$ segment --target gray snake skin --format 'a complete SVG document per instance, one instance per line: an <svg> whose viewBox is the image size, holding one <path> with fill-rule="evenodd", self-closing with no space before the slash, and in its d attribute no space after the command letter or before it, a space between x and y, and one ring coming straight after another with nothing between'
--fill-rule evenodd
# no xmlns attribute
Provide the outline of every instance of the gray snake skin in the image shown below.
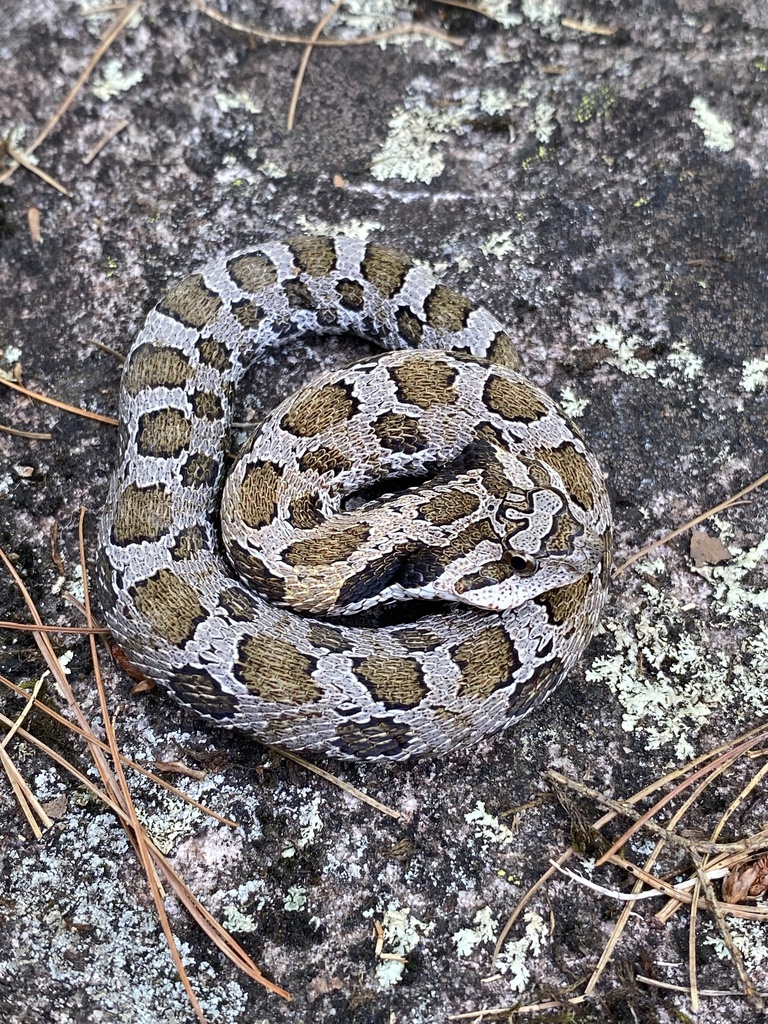
<svg viewBox="0 0 768 1024"><path fill-rule="evenodd" d="M546 394L519 375L512 339L499 321L390 248L345 237L301 237L254 247L214 261L172 287L149 314L127 358L121 383L119 454L100 522L97 582L106 621L129 661L195 712L221 726L238 728L264 742L346 758L404 760L474 742L519 720L549 694L574 665L595 629L605 600L611 563L611 512L600 469L577 429ZM236 389L249 364L293 336L345 333L370 339L386 351L311 381L267 417L220 488ZM415 599L412 621L385 611ZM389 602L377 624L367 621Z"/></svg>

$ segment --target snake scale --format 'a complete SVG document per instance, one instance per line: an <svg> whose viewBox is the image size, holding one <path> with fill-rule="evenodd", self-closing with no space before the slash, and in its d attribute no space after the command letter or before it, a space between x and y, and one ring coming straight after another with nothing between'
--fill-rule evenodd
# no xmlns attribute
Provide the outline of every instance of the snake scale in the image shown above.
<svg viewBox="0 0 768 1024"><path fill-rule="evenodd" d="M265 742L347 758L403 760L468 744L516 722L549 694L577 660L595 628L607 593L611 556L611 511L600 471L577 429L547 395L519 374L512 339L500 321L391 248L346 237L300 237L254 247L214 261L172 287L150 313L127 357L121 384L119 453L99 527L97 580L106 622L129 660L194 712L222 726L240 729ZM235 390L253 359L299 335L355 334L386 350L308 383L266 417L221 489Z"/></svg>

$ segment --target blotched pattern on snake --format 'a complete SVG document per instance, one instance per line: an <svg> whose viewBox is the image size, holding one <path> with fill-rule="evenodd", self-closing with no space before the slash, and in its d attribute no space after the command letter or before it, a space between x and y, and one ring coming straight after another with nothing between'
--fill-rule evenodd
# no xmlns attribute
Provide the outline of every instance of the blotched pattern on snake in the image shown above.
<svg viewBox="0 0 768 1024"><path fill-rule="evenodd" d="M99 528L98 582L106 621L130 661L200 715L274 744L347 758L395 759L445 751L506 728L540 702L572 668L595 628L606 596L610 568L611 512L600 470L577 429L547 395L519 374L512 338L496 318L390 248L345 237L301 237L262 245L216 260L172 287L149 314L127 358L121 385L119 454ZM312 381L271 413L247 445L219 495L236 387L253 360L298 335L360 335L387 350ZM414 613L366 623L374 604L415 600Z"/></svg>

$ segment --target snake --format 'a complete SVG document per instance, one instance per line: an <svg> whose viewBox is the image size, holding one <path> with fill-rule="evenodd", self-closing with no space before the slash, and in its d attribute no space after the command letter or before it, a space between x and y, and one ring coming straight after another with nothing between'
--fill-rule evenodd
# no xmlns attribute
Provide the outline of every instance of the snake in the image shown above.
<svg viewBox="0 0 768 1024"><path fill-rule="evenodd" d="M345 759L401 761L475 743L514 724L546 698L575 665L598 625L610 578L612 521L604 477L578 428L543 390L520 374L514 336L496 317L393 248L348 236L304 236L253 246L214 260L169 288L148 315L127 356L120 385L118 454L99 521L95 578L106 623L129 664L204 719L275 746ZM308 382L266 415L226 473L237 390L254 360L279 361L290 339L312 339L347 334L373 343L378 350Z"/></svg>

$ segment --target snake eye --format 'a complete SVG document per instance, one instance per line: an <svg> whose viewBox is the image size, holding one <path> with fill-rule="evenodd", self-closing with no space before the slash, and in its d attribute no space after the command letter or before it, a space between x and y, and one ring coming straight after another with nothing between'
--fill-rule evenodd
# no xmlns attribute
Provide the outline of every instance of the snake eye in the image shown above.
<svg viewBox="0 0 768 1024"><path fill-rule="evenodd" d="M536 559L531 556L518 553L513 554L507 553L503 559L506 565L521 576L526 577L530 576L535 572L538 567L538 563Z"/></svg>

